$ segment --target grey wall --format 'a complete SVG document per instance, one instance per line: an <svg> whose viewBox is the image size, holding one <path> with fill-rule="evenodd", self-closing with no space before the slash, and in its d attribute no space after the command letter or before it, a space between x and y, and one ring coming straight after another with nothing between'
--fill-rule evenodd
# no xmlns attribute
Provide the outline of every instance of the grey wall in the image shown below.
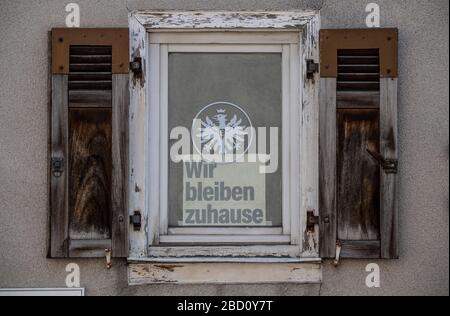
<svg viewBox="0 0 450 316"><path fill-rule="evenodd" d="M369 261L343 261L339 268L333 268L328 261L324 265L324 281L322 286L269 285L187 286L163 285L127 287L125 263L115 261L113 269L106 271L102 260L70 260L80 264L82 283L89 295L135 294L142 295L168 294L191 295L296 295L311 294L338 295L359 294L366 295L449 294L449 185L448 181L449 131L448 77L449 2L445 0L388 0L376 0L381 7L382 26L398 27L400 31L399 127L400 157L399 191L400 223L400 261L376 261L381 267L381 289L368 289L365 285L365 267ZM47 33L51 28L64 26L66 0L0 0L0 287L64 287L66 273L64 269L68 260L46 260L48 201L47 177L48 105L48 52ZM315 1L271 0L169 0L165 1L123 0L79 0L82 27L100 27L127 26L128 9L227 10L264 9L275 10L322 8L322 22L324 28L364 27L365 13L366 0L335 0Z"/></svg>

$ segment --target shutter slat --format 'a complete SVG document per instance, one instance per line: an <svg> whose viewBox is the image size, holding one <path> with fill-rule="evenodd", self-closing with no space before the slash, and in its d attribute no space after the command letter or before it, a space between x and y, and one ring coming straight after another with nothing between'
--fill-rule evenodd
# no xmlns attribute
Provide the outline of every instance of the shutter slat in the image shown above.
<svg viewBox="0 0 450 316"><path fill-rule="evenodd" d="M379 82L367 81L338 81L337 84L337 88L339 92L346 91L379 91L380 87Z"/></svg>
<svg viewBox="0 0 450 316"><path fill-rule="evenodd" d="M112 55L79 55L71 54L70 57L70 64L84 64L95 63L112 64Z"/></svg>
<svg viewBox="0 0 450 316"><path fill-rule="evenodd" d="M71 72L69 75L69 80L73 81L96 80L103 80L110 81L112 73L110 72Z"/></svg>
<svg viewBox="0 0 450 316"><path fill-rule="evenodd" d="M69 92L69 107L111 107L112 93L111 91L103 90L73 90Z"/></svg>
<svg viewBox="0 0 450 316"><path fill-rule="evenodd" d="M76 45L78 46L71 46L70 49L70 54L77 55L112 55L112 47L110 46L80 45Z"/></svg>
<svg viewBox="0 0 450 316"><path fill-rule="evenodd" d="M112 74L111 72L71 72L69 75L69 80L74 81L81 81L88 80L86 81L95 80L99 80L104 81L102 80L110 81Z"/></svg>
<svg viewBox="0 0 450 316"><path fill-rule="evenodd" d="M341 65L349 65L358 64L375 65L379 64L379 56L377 55L375 56L339 56L338 59L338 63Z"/></svg>
<svg viewBox="0 0 450 316"><path fill-rule="evenodd" d="M71 64L70 67L70 72L106 72L111 71L112 65L113 64L107 63L99 63L97 64Z"/></svg>
<svg viewBox="0 0 450 316"><path fill-rule="evenodd" d="M338 57L341 56L356 56L360 57L361 56L378 56L379 52L379 49L375 48L373 49L340 49L340 53Z"/></svg>
<svg viewBox="0 0 450 316"><path fill-rule="evenodd" d="M74 81L73 79L71 82L69 78L69 89L70 91L77 90L112 90L112 81L100 80L82 80Z"/></svg>
<svg viewBox="0 0 450 316"><path fill-rule="evenodd" d="M378 73L362 73L353 72L349 73L339 73L338 75L341 81L362 81L377 82L379 78L380 74Z"/></svg>
<svg viewBox="0 0 450 316"><path fill-rule="evenodd" d="M379 66L375 64L351 64L345 65L341 64L343 65L338 65L338 73L367 73L378 74L379 72Z"/></svg>

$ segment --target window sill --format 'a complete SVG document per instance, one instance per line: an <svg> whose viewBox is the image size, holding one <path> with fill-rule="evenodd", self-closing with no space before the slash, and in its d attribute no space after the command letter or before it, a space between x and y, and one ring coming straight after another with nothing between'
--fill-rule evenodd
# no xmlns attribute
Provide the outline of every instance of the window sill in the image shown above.
<svg viewBox="0 0 450 316"><path fill-rule="evenodd" d="M313 284L322 283L322 265L320 259L281 258L149 258L135 260L129 259L128 271L129 285L160 284L265 284L269 283L273 284L280 283Z"/></svg>
<svg viewBox="0 0 450 316"><path fill-rule="evenodd" d="M314 263L319 264L323 261L319 258L296 258L274 257L150 257L146 258L128 258L128 264L151 263Z"/></svg>

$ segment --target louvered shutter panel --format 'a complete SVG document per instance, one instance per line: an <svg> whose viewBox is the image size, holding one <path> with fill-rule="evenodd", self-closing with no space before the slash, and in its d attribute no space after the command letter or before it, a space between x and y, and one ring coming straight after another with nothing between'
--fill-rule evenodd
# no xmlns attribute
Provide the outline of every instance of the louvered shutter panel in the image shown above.
<svg viewBox="0 0 450 316"><path fill-rule="evenodd" d="M50 258L80 257L105 257L105 250L111 250L113 257L124 257L128 256L127 185L128 76L128 29L53 29L52 34L52 57L51 154L50 171L51 187L50 191L51 219Z"/></svg>
<svg viewBox="0 0 450 316"><path fill-rule="evenodd" d="M398 33L396 29L338 29L336 30L322 30L320 35L321 55L320 104L320 248L322 258L334 258L339 247L341 258L398 258L398 215L396 199L397 149L397 54Z"/></svg>

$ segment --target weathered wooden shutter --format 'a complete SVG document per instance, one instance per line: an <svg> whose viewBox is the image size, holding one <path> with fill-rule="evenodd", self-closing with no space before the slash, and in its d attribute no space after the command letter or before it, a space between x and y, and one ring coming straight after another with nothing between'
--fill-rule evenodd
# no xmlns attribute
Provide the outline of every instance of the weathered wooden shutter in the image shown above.
<svg viewBox="0 0 450 316"><path fill-rule="evenodd" d="M113 257L126 257L128 252L127 227L127 160L128 82L129 78L128 73L128 29L52 29L52 67L51 142L50 182L51 224L50 258L80 257L96 257L105 256L105 250L111 250Z"/></svg>
<svg viewBox="0 0 450 316"><path fill-rule="evenodd" d="M398 258L398 224L396 194L397 152L397 55L398 33L397 29L344 29L330 30L321 30L320 38L321 52L320 109L320 211L321 219L320 248L322 258L334 258L338 246L341 258Z"/></svg>

